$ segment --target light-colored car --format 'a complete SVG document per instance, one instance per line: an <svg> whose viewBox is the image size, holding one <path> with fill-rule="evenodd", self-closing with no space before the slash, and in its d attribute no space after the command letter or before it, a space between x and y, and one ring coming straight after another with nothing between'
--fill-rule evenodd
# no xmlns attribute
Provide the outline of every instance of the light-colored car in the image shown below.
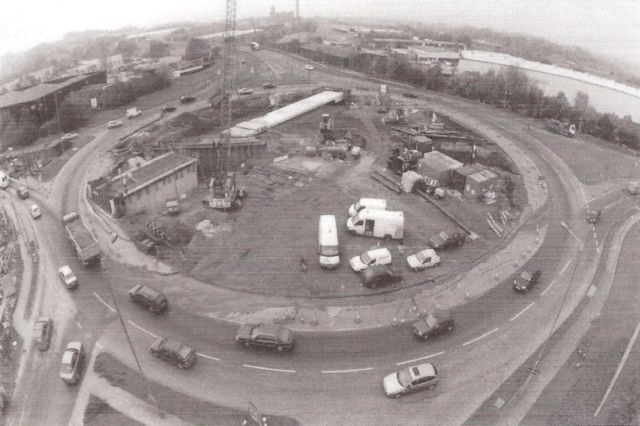
<svg viewBox="0 0 640 426"><path fill-rule="evenodd" d="M635 195L640 194L640 181L630 181L627 187L627 190L630 195Z"/></svg>
<svg viewBox="0 0 640 426"><path fill-rule="evenodd" d="M60 374L61 379L68 384L74 384L79 381L82 364L84 356L84 350L81 342L73 341L68 344L66 349L62 356Z"/></svg>
<svg viewBox="0 0 640 426"><path fill-rule="evenodd" d="M107 125L108 128L115 128L123 126L123 122L120 120L111 120L113 121L109 121Z"/></svg>
<svg viewBox="0 0 640 426"><path fill-rule="evenodd" d="M383 381L383 387L386 394L389 397L397 398L405 394L425 389L433 389L438 382L438 377L437 368L429 363L422 364L405 368L386 376Z"/></svg>
<svg viewBox="0 0 640 426"><path fill-rule="evenodd" d="M390 252L387 248L377 248L365 252L358 256L351 258L350 263L351 267L355 272L359 272L371 266L376 265L387 265L392 263L392 256Z"/></svg>
<svg viewBox="0 0 640 426"><path fill-rule="evenodd" d="M77 278L71 269L68 265L63 265L59 270L59 276L60 278L67 288L73 288L77 286L78 282Z"/></svg>
<svg viewBox="0 0 640 426"><path fill-rule="evenodd" d="M30 213L33 219L37 219L41 217L41 212L38 206L39 205L34 204L29 207Z"/></svg>
<svg viewBox="0 0 640 426"><path fill-rule="evenodd" d="M427 268L437 266L440 264L440 258L437 254L434 249L425 249L407 257L407 262L409 266L412 270L416 271Z"/></svg>
<svg viewBox="0 0 640 426"><path fill-rule="evenodd" d="M307 64L309 65L305 65L305 69L309 71L313 71L315 69L314 66Z"/></svg>
<svg viewBox="0 0 640 426"><path fill-rule="evenodd" d="M242 88L238 89L238 94L241 95L248 95L253 93L253 89L249 88Z"/></svg>
<svg viewBox="0 0 640 426"><path fill-rule="evenodd" d="M52 320L48 317L40 317L34 325L34 329L33 334L34 344L39 351L44 351L49 348L50 340L52 332Z"/></svg>
<svg viewBox="0 0 640 426"><path fill-rule="evenodd" d="M76 133L67 133L61 137L61 140L66 141L74 139L78 137L78 134Z"/></svg>

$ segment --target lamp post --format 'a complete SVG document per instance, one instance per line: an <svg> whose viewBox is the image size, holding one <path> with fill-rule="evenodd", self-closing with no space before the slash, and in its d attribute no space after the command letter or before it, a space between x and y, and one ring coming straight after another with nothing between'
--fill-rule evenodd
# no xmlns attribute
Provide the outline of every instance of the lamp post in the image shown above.
<svg viewBox="0 0 640 426"><path fill-rule="evenodd" d="M305 65L305 68L308 72L308 81L310 81L311 70L312 71L314 70L314 67L311 65Z"/></svg>

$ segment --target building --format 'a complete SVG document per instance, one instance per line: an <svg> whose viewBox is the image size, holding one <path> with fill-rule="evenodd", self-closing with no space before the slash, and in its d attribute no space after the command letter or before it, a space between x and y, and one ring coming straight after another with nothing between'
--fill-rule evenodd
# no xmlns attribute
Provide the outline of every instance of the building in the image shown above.
<svg viewBox="0 0 640 426"><path fill-rule="evenodd" d="M423 158L419 160L418 165L417 172L430 178L438 180L439 185L446 187L451 186L452 172L464 165L462 163L438 151L426 152Z"/></svg>
<svg viewBox="0 0 640 426"><path fill-rule="evenodd" d="M495 173L489 170L483 170L472 174L467 177L463 195L470 197L480 197L486 192L494 191L497 189L499 182L499 176Z"/></svg>
<svg viewBox="0 0 640 426"><path fill-rule="evenodd" d="M468 176L487 169L487 167L479 163L472 163L463 166L457 169L452 172L451 187L461 192L463 192L465 188Z"/></svg>
<svg viewBox="0 0 640 426"><path fill-rule="evenodd" d="M168 152L147 162L146 163L110 178L103 178L90 183L92 198L108 212L115 217L147 211L159 210L165 206L167 201L178 199L184 194L189 193L197 187L197 159L173 152Z"/></svg>
<svg viewBox="0 0 640 426"><path fill-rule="evenodd" d="M428 46L412 46L408 48L408 55L409 61L420 64L431 64L437 62L446 62L454 64L457 64L460 59L460 55L459 51L454 51L438 47Z"/></svg>

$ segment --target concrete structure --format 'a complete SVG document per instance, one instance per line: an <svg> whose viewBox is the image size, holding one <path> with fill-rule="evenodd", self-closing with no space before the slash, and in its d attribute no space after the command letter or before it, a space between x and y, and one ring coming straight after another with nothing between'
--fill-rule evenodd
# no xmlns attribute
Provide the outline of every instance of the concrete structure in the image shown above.
<svg viewBox="0 0 640 426"><path fill-rule="evenodd" d="M419 160L418 165L417 172L432 179L437 179L440 186L450 186L452 173L455 170L463 166L462 163L438 151L426 152L423 158Z"/></svg>
<svg viewBox="0 0 640 426"><path fill-rule="evenodd" d="M108 179L90 182L92 198L115 217L163 208L168 200L177 199L183 194L189 193L197 187L197 159L173 152L168 152L142 165Z"/></svg>
<svg viewBox="0 0 640 426"><path fill-rule="evenodd" d="M479 197L485 192L495 190L499 182L499 176L490 170L483 170L472 174L467 177L463 194L469 197Z"/></svg>

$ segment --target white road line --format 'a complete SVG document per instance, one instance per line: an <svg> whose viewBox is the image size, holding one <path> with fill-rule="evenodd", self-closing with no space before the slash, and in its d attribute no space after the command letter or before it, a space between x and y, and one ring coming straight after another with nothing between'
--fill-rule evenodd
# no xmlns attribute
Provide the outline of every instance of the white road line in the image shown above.
<svg viewBox="0 0 640 426"><path fill-rule="evenodd" d="M547 292L549 290L552 288L556 281L555 279L550 282L550 283L541 294L541 296L544 296Z"/></svg>
<svg viewBox="0 0 640 426"><path fill-rule="evenodd" d="M78 322L76 322L77 328L78 326L81 330L82 329L82 325Z"/></svg>
<svg viewBox="0 0 640 426"><path fill-rule="evenodd" d="M634 332L625 351L616 371L602 400L597 409L594 413L594 417L597 417L609 394L617 379L620 374L629 355L640 330L640 322L636 327Z"/></svg>
<svg viewBox="0 0 640 426"><path fill-rule="evenodd" d="M529 309L533 306L534 306L535 302L532 302L517 314L509 320L512 321L513 321L523 314Z"/></svg>
<svg viewBox="0 0 640 426"><path fill-rule="evenodd" d="M566 270L569 266L571 262L571 260L569 259L560 272L559 275L562 275Z"/></svg>
<svg viewBox="0 0 640 426"><path fill-rule="evenodd" d="M132 321L130 320L126 321L131 325L137 328L143 332L155 338L159 337L158 336L151 332L143 328Z"/></svg>
<svg viewBox="0 0 640 426"><path fill-rule="evenodd" d="M97 343L95 344L97 348L102 350L103 348L103 346L99 343Z"/></svg>
<svg viewBox="0 0 640 426"><path fill-rule="evenodd" d="M204 358L216 361L220 361L220 359L215 357L210 356L197 352L196 355L197 355Z"/></svg>
<svg viewBox="0 0 640 426"><path fill-rule="evenodd" d="M408 364L427 359L435 357L441 355L445 353L445 351L443 351L436 353L432 354L422 357L410 360L399 362L395 364L398 366Z"/></svg>
<svg viewBox="0 0 640 426"><path fill-rule="evenodd" d="M495 332L499 329L497 326L496 328L480 336L462 344L462 346L465 346L473 343L482 339Z"/></svg>
<svg viewBox="0 0 640 426"><path fill-rule="evenodd" d="M251 365L249 364L243 364L244 367L252 368L256 369L263 370L278 372L290 373L294 373L296 372L295 370L279 369L264 367Z"/></svg>
<svg viewBox="0 0 640 426"><path fill-rule="evenodd" d="M95 292L93 292L94 296L104 305L110 310L114 313L116 313L116 310L108 304Z"/></svg>
<svg viewBox="0 0 640 426"><path fill-rule="evenodd" d="M332 374L349 373L367 371L373 370L373 368L371 367L367 367L365 368L355 369L335 370L322 370L323 375L324 374Z"/></svg>

